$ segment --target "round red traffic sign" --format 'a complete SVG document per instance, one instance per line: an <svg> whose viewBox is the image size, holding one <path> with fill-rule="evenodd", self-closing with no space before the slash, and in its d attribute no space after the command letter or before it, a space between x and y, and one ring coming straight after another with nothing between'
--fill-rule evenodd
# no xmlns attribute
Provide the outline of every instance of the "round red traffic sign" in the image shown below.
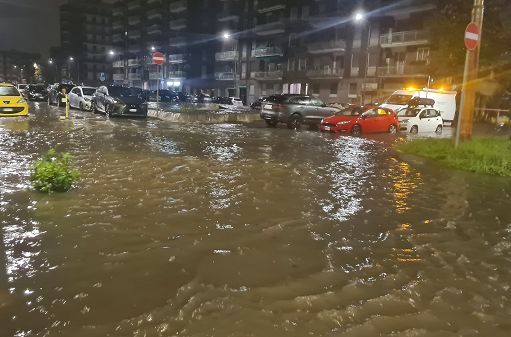
<svg viewBox="0 0 511 337"><path fill-rule="evenodd" d="M476 49L478 47L480 39L480 32L479 28L475 23L471 22L467 27L465 31L465 35L464 39L465 45L467 49L472 51Z"/></svg>
<svg viewBox="0 0 511 337"><path fill-rule="evenodd" d="M160 52L153 52L152 56L153 64L161 65L165 63L165 56Z"/></svg>

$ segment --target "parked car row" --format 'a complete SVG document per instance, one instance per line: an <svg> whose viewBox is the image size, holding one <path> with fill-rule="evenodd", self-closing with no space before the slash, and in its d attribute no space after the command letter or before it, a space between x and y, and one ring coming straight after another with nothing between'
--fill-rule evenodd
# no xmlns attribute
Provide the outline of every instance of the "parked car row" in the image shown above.
<svg viewBox="0 0 511 337"><path fill-rule="evenodd" d="M428 132L442 133L443 127L443 120L440 112L434 108L434 100L417 99L410 101L409 105L404 106L397 112L383 105L367 105L363 106L349 105L343 108L328 106L317 98L306 95L284 94L266 97L252 104L253 109L260 106L260 116L268 125L274 127L279 123L285 123L289 129L298 129L303 124L318 126L321 131L356 134L383 132L394 134L400 131L411 133Z"/></svg>

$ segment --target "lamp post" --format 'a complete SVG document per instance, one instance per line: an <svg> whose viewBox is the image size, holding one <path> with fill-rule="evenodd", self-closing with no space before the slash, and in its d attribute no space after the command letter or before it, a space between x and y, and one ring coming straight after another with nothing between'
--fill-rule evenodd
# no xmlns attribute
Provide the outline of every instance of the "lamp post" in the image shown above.
<svg viewBox="0 0 511 337"><path fill-rule="evenodd" d="M352 15L352 20L355 24L360 26L365 25L366 21L368 22L367 28L368 30L367 39L367 43L364 50L364 54L366 55L366 62L364 72L364 83L366 83L368 73L370 57L369 52L369 48L371 36L371 30L372 28L370 20L367 20L367 14L362 10L360 9L355 11ZM364 97L363 92L363 88L361 89L362 95L360 95L361 104L364 103ZM361 70L359 66L359 72Z"/></svg>
<svg viewBox="0 0 511 337"><path fill-rule="evenodd" d="M234 40L234 47L233 70L233 76L234 92L234 96L237 97L239 96L238 93L237 72L238 54L238 42L236 39L232 39ZM222 39L225 41L229 41L232 38L230 33L225 31L222 35Z"/></svg>
<svg viewBox="0 0 511 337"><path fill-rule="evenodd" d="M80 72L79 61L72 56L70 56L68 60L69 60L70 63L74 63L76 61L77 78L77 84L79 84L80 80ZM71 73L71 78L72 76L72 71Z"/></svg>

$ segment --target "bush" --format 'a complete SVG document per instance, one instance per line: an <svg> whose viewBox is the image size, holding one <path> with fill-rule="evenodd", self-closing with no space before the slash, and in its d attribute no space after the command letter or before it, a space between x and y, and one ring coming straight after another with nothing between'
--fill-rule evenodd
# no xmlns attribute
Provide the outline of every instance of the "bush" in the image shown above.
<svg viewBox="0 0 511 337"><path fill-rule="evenodd" d="M51 149L43 158L37 161L34 165L31 177L32 185L36 190L47 193L56 192L63 192L68 191L79 178L79 172L71 168L70 165L72 157L66 153L57 153L55 150Z"/></svg>
<svg viewBox="0 0 511 337"><path fill-rule="evenodd" d="M411 154L437 161L443 165L453 168L474 172L500 176L511 176L511 141L504 138L476 138L471 141L460 143L459 148L455 149L453 143L450 139L419 139L404 143L398 146L399 150L405 153Z"/></svg>

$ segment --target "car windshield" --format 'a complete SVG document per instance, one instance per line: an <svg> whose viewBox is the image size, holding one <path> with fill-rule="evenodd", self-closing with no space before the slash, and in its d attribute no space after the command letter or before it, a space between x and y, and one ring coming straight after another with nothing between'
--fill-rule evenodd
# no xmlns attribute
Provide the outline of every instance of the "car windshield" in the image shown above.
<svg viewBox="0 0 511 337"><path fill-rule="evenodd" d="M66 89L66 92L69 93L74 86L72 85L66 84L62 84L58 86L58 92L62 92L62 89Z"/></svg>
<svg viewBox="0 0 511 337"><path fill-rule="evenodd" d="M335 116L358 116L361 114L362 110L360 107L356 106L357 107L350 107L342 110L336 113Z"/></svg>
<svg viewBox="0 0 511 337"><path fill-rule="evenodd" d="M108 90L110 96L117 97L135 97L139 95L140 95L142 90L133 90L136 88L118 87L109 87Z"/></svg>
<svg viewBox="0 0 511 337"><path fill-rule="evenodd" d="M43 92L46 89L42 86L38 85L34 86L30 86L29 89L31 91L39 93Z"/></svg>
<svg viewBox="0 0 511 337"><path fill-rule="evenodd" d="M0 96L20 96L20 94L18 90L13 86L8 86L6 87L0 87Z"/></svg>
<svg viewBox="0 0 511 337"><path fill-rule="evenodd" d="M394 94L389 97L386 102L388 104L402 105L406 105L411 98L413 97L412 95Z"/></svg>
<svg viewBox="0 0 511 337"><path fill-rule="evenodd" d="M87 96L91 96L95 93L96 89L94 88L82 88L83 94L83 95Z"/></svg>
<svg viewBox="0 0 511 337"><path fill-rule="evenodd" d="M413 117L417 116L417 115L420 111L420 109L414 108L406 108L408 109L403 109L398 112L398 116L401 117Z"/></svg>

